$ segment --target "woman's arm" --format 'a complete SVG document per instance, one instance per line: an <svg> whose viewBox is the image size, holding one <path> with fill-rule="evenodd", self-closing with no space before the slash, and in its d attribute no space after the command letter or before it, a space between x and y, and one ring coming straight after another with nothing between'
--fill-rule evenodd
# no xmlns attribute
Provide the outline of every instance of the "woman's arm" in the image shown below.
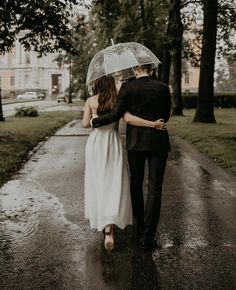
<svg viewBox="0 0 236 290"><path fill-rule="evenodd" d="M166 130L166 125L163 119L159 119L155 121L151 121L143 119L139 117L135 116L128 112L126 112L123 116L124 119L128 124L141 127L147 127L156 129L161 130Z"/></svg>
<svg viewBox="0 0 236 290"><path fill-rule="evenodd" d="M82 126L85 128L89 128L91 127L90 122L90 120L92 116L91 109L89 105L89 99L87 99L85 103L84 112L82 122Z"/></svg>

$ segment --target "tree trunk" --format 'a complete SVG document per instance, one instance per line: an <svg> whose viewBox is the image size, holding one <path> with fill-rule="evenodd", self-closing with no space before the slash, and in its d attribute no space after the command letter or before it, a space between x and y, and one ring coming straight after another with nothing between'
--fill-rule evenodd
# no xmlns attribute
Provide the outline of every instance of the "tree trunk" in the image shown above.
<svg viewBox="0 0 236 290"><path fill-rule="evenodd" d="M214 72L215 62L216 44L217 26L218 4L218 0L203 0L203 8L204 18L203 31L202 48L200 70L200 75L198 93L198 100L196 112L193 122L215 123L214 110Z"/></svg>
<svg viewBox="0 0 236 290"><path fill-rule="evenodd" d="M162 66L161 79L164 83L169 84L170 75L171 61L173 66L173 82L172 105L172 115L177 115L182 116L183 114L182 88L181 90L182 72L181 68L182 64L182 46L183 26L181 21L181 17L180 13L181 5L180 0L170 0L169 19L166 36L167 40L163 53L163 62Z"/></svg>
<svg viewBox="0 0 236 290"><path fill-rule="evenodd" d="M3 116L2 103L1 89L0 87L0 121L5 121L5 118Z"/></svg>
<svg viewBox="0 0 236 290"><path fill-rule="evenodd" d="M171 24L173 17L173 10L172 6L170 6L169 13L169 17L167 29L166 34L166 40L167 40L164 46L162 62L161 69L161 81L169 85L170 74L171 62L171 48L172 50L171 41Z"/></svg>
<svg viewBox="0 0 236 290"><path fill-rule="evenodd" d="M143 29L144 34L145 32L145 31L147 28L146 20L145 9L144 4L144 0L140 0L140 3L141 17Z"/></svg>
<svg viewBox="0 0 236 290"><path fill-rule="evenodd" d="M173 67L173 83L172 106L172 115L177 115L182 116L183 114L182 87L181 89L182 73L182 45L183 29L183 25L182 25L180 12L181 6L181 0L171 0L171 4L173 8L173 21L172 25L173 33L172 31L173 43L172 63Z"/></svg>
<svg viewBox="0 0 236 290"><path fill-rule="evenodd" d="M70 60L69 73L69 91L67 103L71 104L72 102L72 60Z"/></svg>
<svg viewBox="0 0 236 290"><path fill-rule="evenodd" d="M166 45L163 52L162 66L161 71L161 81L169 85L170 74L171 62L171 54L169 45Z"/></svg>

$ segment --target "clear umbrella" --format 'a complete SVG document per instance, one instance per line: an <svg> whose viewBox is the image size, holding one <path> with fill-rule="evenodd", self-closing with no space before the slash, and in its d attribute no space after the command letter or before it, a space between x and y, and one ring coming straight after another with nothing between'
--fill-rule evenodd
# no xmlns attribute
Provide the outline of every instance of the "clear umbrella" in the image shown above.
<svg viewBox="0 0 236 290"><path fill-rule="evenodd" d="M147 64L151 64L152 68L158 67L160 61L148 48L141 44L134 42L128 42L126 43L121 43L114 45L108 47L100 51L94 56L89 65L86 82L89 87L95 80L100 78L105 75L115 74L113 73L121 72L123 76L123 80L134 76L134 67Z"/></svg>

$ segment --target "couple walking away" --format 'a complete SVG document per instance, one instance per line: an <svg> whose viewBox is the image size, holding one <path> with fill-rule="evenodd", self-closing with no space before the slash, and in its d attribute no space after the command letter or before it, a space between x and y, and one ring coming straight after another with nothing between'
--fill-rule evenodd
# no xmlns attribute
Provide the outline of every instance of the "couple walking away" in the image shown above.
<svg viewBox="0 0 236 290"><path fill-rule="evenodd" d="M170 145L168 133L165 125L169 118L171 108L169 87L151 76L152 71L150 65L143 65L135 68L136 79L127 83L123 83L118 94L115 83L115 79L111 76L104 76L95 81L93 90L94 96L88 98L85 104L84 114L82 122L83 126L87 128L91 126L94 128L87 141L85 156L86 165L85 174L85 218L89 219L91 228L104 232L104 247L110 252L114 247L114 225L122 229L133 223L133 216L136 223L141 249L146 250L153 249L156 243L154 239L160 215L163 178ZM130 178L123 151L122 144L118 131L118 122L121 117L127 122L126 145L130 174ZM146 159L148 163L148 193L146 203L144 207L143 186L145 163Z"/></svg>

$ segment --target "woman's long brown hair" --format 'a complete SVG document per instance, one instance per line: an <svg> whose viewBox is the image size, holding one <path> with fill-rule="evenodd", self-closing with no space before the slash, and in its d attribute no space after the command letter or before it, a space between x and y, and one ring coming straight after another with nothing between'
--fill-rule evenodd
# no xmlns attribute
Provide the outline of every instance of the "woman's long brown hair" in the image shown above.
<svg viewBox="0 0 236 290"><path fill-rule="evenodd" d="M117 92L114 78L111 76L103 76L95 81L93 91L94 95L98 95L98 106L97 111L98 115L101 115L106 113L110 111L114 105L117 98Z"/></svg>

